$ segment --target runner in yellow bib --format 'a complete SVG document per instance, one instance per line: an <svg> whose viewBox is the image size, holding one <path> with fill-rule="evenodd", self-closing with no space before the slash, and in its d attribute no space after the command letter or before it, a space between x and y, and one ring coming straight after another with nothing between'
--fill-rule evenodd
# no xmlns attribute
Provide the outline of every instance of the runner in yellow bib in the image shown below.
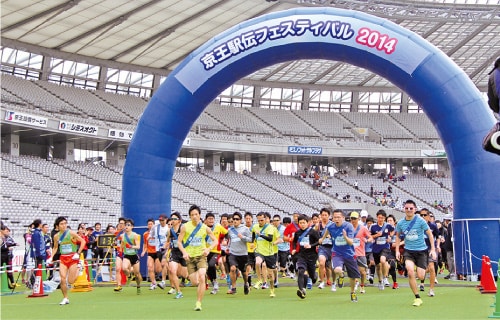
<svg viewBox="0 0 500 320"><path fill-rule="evenodd" d="M208 265L207 260L207 254L216 247L218 242L211 229L201 222L201 210L198 206L194 205L189 208L189 215L191 220L182 225L181 228L178 239L178 247L187 263L187 267L190 281L193 285L197 286L197 301L194 311L202 311L201 303L206 289L205 282L206 273ZM207 247L206 240L207 235L212 241L211 246Z"/></svg>

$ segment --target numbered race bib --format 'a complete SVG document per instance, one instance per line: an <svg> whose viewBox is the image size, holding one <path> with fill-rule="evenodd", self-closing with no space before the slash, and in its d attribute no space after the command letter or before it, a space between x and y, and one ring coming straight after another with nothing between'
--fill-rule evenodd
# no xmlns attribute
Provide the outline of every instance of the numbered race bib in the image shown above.
<svg viewBox="0 0 500 320"><path fill-rule="evenodd" d="M60 248L61 248L61 254L68 254L73 252L72 244L62 244Z"/></svg>
<svg viewBox="0 0 500 320"><path fill-rule="evenodd" d="M132 248L125 248L124 253L127 255L134 255L136 254L136 250Z"/></svg>
<svg viewBox="0 0 500 320"><path fill-rule="evenodd" d="M325 238L322 243L322 245L333 245L332 239L329 237L327 238Z"/></svg>
<svg viewBox="0 0 500 320"><path fill-rule="evenodd" d="M405 237L408 241L414 241L418 240L418 234L414 231L413 230L409 232Z"/></svg>
<svg viewBox="0 0 500 320"><path fill-rule="evenodd" d="M300 242L300 244L299 242L300 246L310 245L308 244L310 244L309 237L310 236L305 236Z"/></svg>
<svg viewBox="0 0 500 320"><path fill-rule="evenodd" d="M198 247L202 245L202 241L201 237L194 237L191 242L189 246Z"/></svg>
<svg viewBox="0 0 500 320"><path fill-rule="evenodd" d="M154 246L156 245L155 238L153 237L149 237L148 239L148 243L150 246Z"/></svg>
<svg viewBox="0 0 500 320"><path fill-rule="evenodd" d="M378 239L377 237L376 244L381 245L383 245L387 243L386 238L380 237Z"/></svg>
<svg viewBox="0 0 500 320"><path fill-rule="evenodd" d="M335 245L338 246L343 246L347 245L347 243L344 237L342 236L335 238Z"/></svg>
<svg viewBox="0 0 500 320"><path fill-rule="evenodd" d="M354 238L353 241L353 246L355 247L359 247L361 242L362 241L358 238Z"/></svg>
<svg viewBox="0 0 500 320"><path fill-rule="evenodd" d="M164 244L166 240L166 237L163 235L158 235L158 239L159 239L160 246Z"/></svg>

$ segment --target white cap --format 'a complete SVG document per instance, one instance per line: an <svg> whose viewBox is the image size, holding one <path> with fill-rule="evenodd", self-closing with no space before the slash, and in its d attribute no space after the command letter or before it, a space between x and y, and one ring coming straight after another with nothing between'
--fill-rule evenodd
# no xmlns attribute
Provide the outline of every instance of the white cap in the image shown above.
<svg viewBox="0 0 500 320"><path fill-rule="evenodd" d="M451 220L449 221L453 220L453 215L451 214L445 214L443 219L446 220Z"/></svg>
<svg viewBox="0 0 500 320"><path fill-rule="evenodd" d="M368 215L368 214L367 210L363 210L365 209L361 210L360 215L362 217L367 217Z"/></svg>

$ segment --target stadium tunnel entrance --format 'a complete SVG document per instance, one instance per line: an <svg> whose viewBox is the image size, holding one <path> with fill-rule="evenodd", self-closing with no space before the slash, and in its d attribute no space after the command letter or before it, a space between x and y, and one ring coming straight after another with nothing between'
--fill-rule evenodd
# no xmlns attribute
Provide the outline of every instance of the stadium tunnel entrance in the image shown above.
<svg viewBox="0 0 500 320"><path fill-rule="evenodd" d="M137 225L145 224L147 217L156 217L161 213L171 214L172 181L177 156L192 125L208 104L221 92L242 77L265 67L282 62L301 59L327 59L341 61L369 70L384 77L403 90L423 108L440 135L450 163L453 184L455 255L457 271L464 274L479 273L481 269L481 255L487 255L495 262L500 256L500 221L499 217L500 197L498 182L500 175L500 158L481 149L482 138L494 123L494 119L480 93L465 73L441 51L419 36L387 20L355 11L327 8L302 8L268 14L242 23L217 36L193 52L172 72L152 98L140 120L129 148L123 176L122 215L134 219Z"/></svg>

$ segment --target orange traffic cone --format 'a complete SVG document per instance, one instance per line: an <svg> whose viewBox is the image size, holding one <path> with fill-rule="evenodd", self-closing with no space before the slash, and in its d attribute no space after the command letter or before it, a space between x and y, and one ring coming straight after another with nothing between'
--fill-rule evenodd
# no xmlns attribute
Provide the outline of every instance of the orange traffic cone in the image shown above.
<svg viewBox="0 0 500 320"><path fill-rule="evenodd" d="M93 289L89 280L88 281L89 278L87 272L87 263L84 259L82 253L80 256L80 261L79 263L81 267L80 270L79 275L76 280L71 291L72 292L85 292L92 291Z"/></svg>
<svg viewBox="0 0 500 320"><path fill-rule="evenodd" d="M483 255L481 261L482 259L481 272L481 279L480 283L476 286L476 289L481 290L482 290L482 287L483 279L482 275L486 273L487 269L487 256Z"/></svg>
<svg viewBox="0 0 500 320"><path fill-rule="evenodd" d="M36 270L35 282L32 288L32 294L28 296L28 298L41 297L45 297L49 295L44 293L42 274L42 266L43 265L39 264Z"/></svg>
<svg viewBox="0 0 500 320"><path fill-rule="evenodd" d="M481 293L496 293L497 291L497 287L496 283L494 279L490 258L488 256L484 256L483 260L480 287L479 289Z"/></svg>

